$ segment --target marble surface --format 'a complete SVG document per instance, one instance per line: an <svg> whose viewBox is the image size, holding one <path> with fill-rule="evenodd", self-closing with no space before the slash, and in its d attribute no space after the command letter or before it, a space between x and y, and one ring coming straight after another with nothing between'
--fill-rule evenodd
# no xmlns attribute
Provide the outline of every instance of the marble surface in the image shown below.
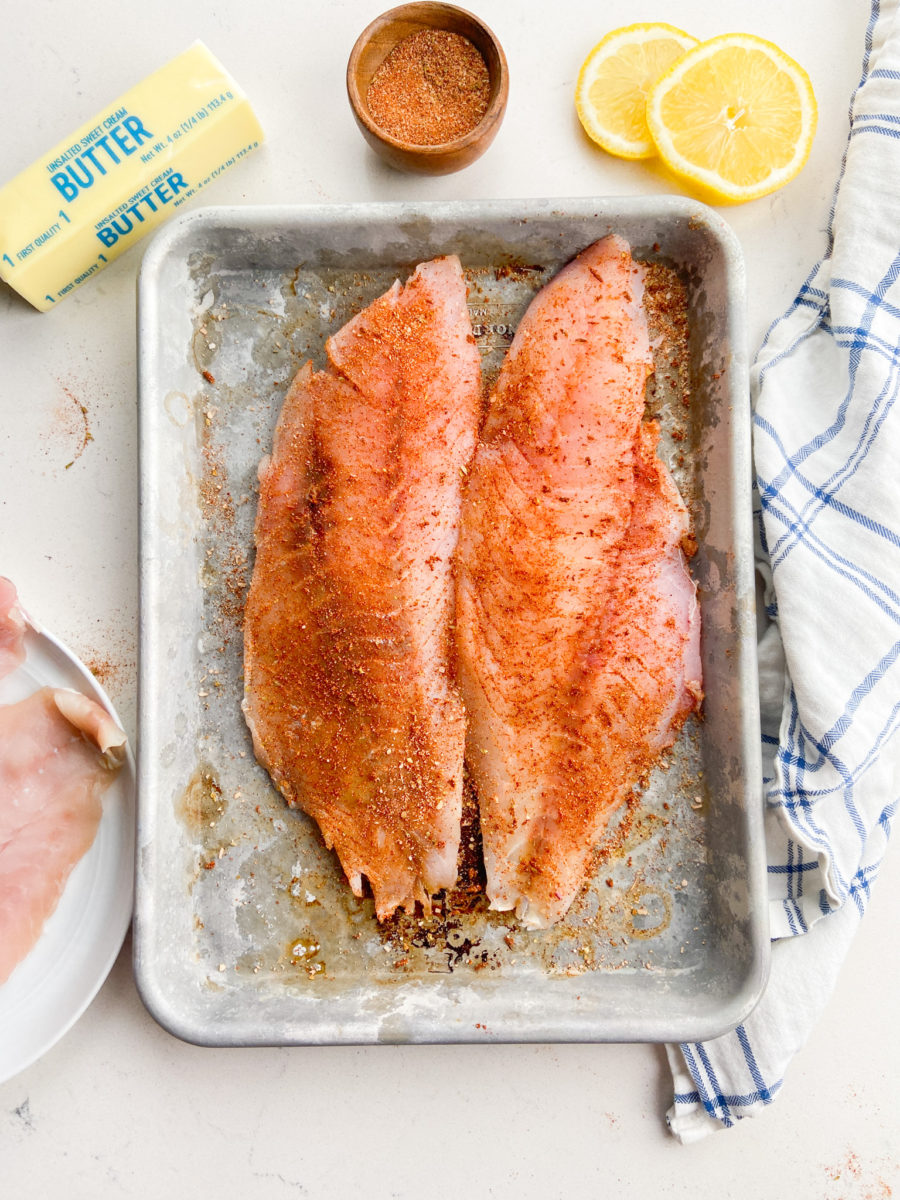
<svg viewBox="0 0 900 1200"><path fill-rule="evenodd" d="M97 999L67 1036L34 1065L0 1087L0 1195L28 1199L54 1189L69 1199L203 1194L230 1197L546 1197L609 1193L688 1197L788 1195L811 1200L882 1200L900 1191L900 990L895 921L900 854L894 845L829 1007L771 1111L687 1149L677 1145L663 1126L671 1088L662 1048L642 1045L207 1050L178 1042L156 1025L141 1004L132 979L129 939ZM750 336L754 348L819 257L847 133L847 108L861 62L868 5L864 0L761 0L747 8L733 0L595 4L582 0L480 0L476 7L504 43L512 72L509 110L499 137L485 158L458 175L429 180L392 173L369 153L352 121L344 90L344 65L356 35L381 8L364 0L276 0L252 10L234 0L163 0L141 8L97 0L66 6L47 0L5 0L0 161L4 180L198 37L205 41L246 89L268 134L267 145L206 192L207 204L609 195L671 191L673 183L651 167L612 160L590 146L577 125L571 100L575 76L586 51L610 28L636 20L669 20L701 37L741 28L772 38L807 66L819 99L820 127L809 163L795 183L771 197L724 212L743 244L748 266ZM0 570L16 580L25 604L98 671L133 736L135 730L137 574L135 279L141 251L137 248L46 316L38 314L0 284Z"/></svg>

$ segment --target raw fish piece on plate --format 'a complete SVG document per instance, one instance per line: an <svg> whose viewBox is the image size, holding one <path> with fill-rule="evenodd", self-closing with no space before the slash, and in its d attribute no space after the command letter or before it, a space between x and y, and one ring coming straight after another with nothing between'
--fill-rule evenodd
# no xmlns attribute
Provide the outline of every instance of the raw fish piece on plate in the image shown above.
<svg viewBox="0 0 900 1200"><path fill-rule="evenodd" d="M0 678L2 678L24 662L25 656L24 636L26 628L26 621L18 603L17 591L11 581L0 575Z"/></svg>
<svg viewBox="0 0 900 1200"><path fill-rule="evenodd" d="M668 474L655 457L656 429L642 430L645 384L653 363L642 300L644 275L622 238L608 237L586 249L537 295L520 323L494 390L464 498L458 565L457 638L461 685L469 719L467 760L478 794L489 898L494 909L515 910L526 927L545 927L562 918L587 875L592 850L611 815L700 700L699 629L694 592L679 542L687 531L685 508Z"/></svg>
<svg viewBox="0 0 900 1200"><path fill-rule="evenodd" d="M67 688L43 688L17 703L0 706L0 985L37 942L46 921L57 906L72 869L92 845L102 813L102 795L112 781L124 756L125 735L105 710L92 699ZM3 675L23 662L26 624L16 603L15 588L0 579L0 642L4 649Z"/></svg>
<svg viewBox="0 0 900 1200"><path fill-rule="evenodd" d="M453 560L458 536L462 473L473 453L480 411L480 362L466 306L466 286L458 259L449 256L420 265L404 287L397 283L328 340L326 370L300 369L284 401L271 454L260 465L260 495L255 531L256 557L245 617L245 712L257 755L291 806L299 806L316 820L329 847L334 847L355 895L369 882L380 920L401 906L409 909L455 882L462 798L465 717L452 666Z"/></svg>

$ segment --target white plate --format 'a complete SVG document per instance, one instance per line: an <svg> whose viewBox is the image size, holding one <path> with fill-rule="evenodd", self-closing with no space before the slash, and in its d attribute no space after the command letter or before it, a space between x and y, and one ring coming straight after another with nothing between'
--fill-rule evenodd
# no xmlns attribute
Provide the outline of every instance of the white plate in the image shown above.
<svg viewBox="0 0 900 1200"><path fill-rule="evenodd" d="M0 987L0 1084L23 1070L51 1048L81 1016L105 980L121 948L132 914L134 865L135 764L129 746L125 762L103 798L103 815L92 847L73 869L57 908L47 922L37 944ZM45 631L29 628L26 634L26 659L23 665L0 682L0 704L13 703L47 685L77 689L102 704L119 721L108 697L88 670L63 643Z"/></svg>

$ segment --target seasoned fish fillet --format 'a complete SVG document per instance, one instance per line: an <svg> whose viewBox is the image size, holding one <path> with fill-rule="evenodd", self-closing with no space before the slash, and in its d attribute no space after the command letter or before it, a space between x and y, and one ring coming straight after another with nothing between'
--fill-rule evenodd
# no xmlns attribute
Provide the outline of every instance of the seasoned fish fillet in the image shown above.
<svg viewBox="0 0 900 1200"><path fill-rule="evenodd" d="M457 634L460 678L469 719L467 761L478 792L489 899L496 910L514 909L529 928L550 925L566 912L587 873L591 851L612 812L674 734L700 693L694 594L679 544L687 529L684 505L654 453L656 430L642 430L644 387L652 362L642 305L643 277L623 239L609 237L587 249L538 294L522 320L498 380L465 495L458 557Z"/></svg>
<svg viewBox="0 0 900 1200"><path fill-rule="evenodd" d="M289 390L276 429L273 452L260 466L260 497L255 531L256 558L245 618L245 713L257 755L290 805L301 807L317 821L328 847L335 847L354 894L362 895L364 876L371 886L380 920L400 906L410 909L455 881L462 797L464 715L451 661L452 563L458 539L461 474L472 457L479 419L480 365L466 305L466 289L458 258L448 257L420 265L404 288L396 284L327 342L329 367L320 373L303 366Z"/></svg>

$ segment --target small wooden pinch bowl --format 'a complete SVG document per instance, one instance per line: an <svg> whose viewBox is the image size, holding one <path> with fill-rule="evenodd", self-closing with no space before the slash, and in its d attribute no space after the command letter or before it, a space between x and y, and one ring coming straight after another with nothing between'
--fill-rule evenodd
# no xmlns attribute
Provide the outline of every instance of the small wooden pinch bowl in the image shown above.
<svg viewBox="0 0 900 1200"><path fill-rule="evenodd" d="M354 117L366 141L379 156L398 170L429 175L449 174L468 166L485 152L493 140L503 119L508 97L508 67L502 47L490 29L475 15L454 5L424 1L404 4L383 13L364 29L354 45L347 67L347 91ZM371 115L366 98L372 78L390 52L406 37L426 29L439 30L460 34L474 44L487 63L490 85L488 105L484 116L472 130L456 139L435 145L418 145L396 139L378 127Z"/></svg>

